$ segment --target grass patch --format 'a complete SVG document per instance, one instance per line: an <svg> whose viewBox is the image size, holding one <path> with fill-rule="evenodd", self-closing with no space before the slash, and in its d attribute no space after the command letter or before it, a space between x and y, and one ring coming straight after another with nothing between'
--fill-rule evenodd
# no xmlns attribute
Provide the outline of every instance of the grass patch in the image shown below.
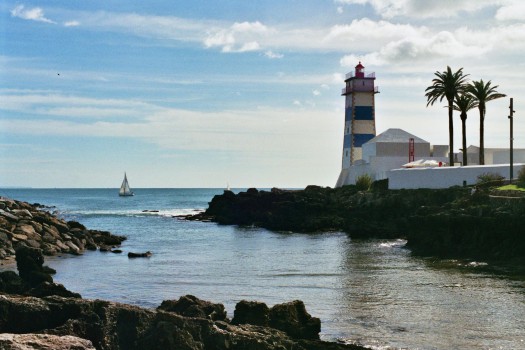
<svg viewBox="0 0 525 350"><path fill-rule="evenodd" d="M514 184L510 184L497 188L497 190L507 190L520 191L525 192L525 188L523 187L519 187L518 185Z"/></svg>

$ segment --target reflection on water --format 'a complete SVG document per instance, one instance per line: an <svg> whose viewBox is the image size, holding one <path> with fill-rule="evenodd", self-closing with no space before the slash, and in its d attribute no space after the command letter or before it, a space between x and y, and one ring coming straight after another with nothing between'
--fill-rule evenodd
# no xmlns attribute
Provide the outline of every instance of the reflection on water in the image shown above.
<svg viewBox="0 0 525 350"><path fill-rule="evenodd" d="M523 279L507 279L482 270L487 267L486 263L447 261L445 265L437 259L424 259L412 257L409 251L394 242L373 243L368 241L350 241L345 256L345 275L341 297L341 306L334 327L341 334L346 334L345 339L353 343L373 345L382 348L459 349L487 349L497 348L510 349L525 348L525 284Z"/></svg>

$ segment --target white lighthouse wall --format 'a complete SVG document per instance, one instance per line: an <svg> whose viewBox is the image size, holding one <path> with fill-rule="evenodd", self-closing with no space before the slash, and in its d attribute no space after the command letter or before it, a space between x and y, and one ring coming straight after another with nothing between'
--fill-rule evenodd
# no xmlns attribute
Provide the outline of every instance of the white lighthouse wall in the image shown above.
<svg viewBox="0 0 525 350"><path fill-rule="evenodd" d="M352 129L353 134L374 134L375 136L375 122L372 120L354 120L353 125L353 131Z"/></svg>
<svg viewBox="0 0 525 350"><path fill-rule="evenodd" d="M374 94L372 93L355 93L353 102L355 106L373 106L374 104Z"/></svg>

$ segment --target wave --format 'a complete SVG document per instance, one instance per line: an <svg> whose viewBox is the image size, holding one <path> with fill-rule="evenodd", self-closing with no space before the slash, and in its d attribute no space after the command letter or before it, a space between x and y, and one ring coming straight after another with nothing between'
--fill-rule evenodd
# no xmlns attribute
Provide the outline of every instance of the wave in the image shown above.
<svg viewBox="0 0 525 350"><path fill-rule="evenodd" d="M159 210L153 209L135 210L137 209L125 210L104 209L82 210L72 210L62 211L57 214L68 217L70 216L97 217L109 216L126 217L173 217L191 215L199 213L204 211L204 209L186 208L179 208L175 209L165 209Z"/></svg>

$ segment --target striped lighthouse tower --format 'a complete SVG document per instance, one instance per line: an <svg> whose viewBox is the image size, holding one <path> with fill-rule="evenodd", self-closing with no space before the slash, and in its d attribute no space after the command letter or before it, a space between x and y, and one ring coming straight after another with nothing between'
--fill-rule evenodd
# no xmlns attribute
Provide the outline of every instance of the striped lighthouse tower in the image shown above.
<svg viewBox="0 0 525 350"><path fill-rule="evenodd" d="M355 72L351 72L346 75L345 83L346 85L341 94L345 97L345 120L344 139L342 161L342 169L347 169L356 161L362 159L362 145L371 139L376 136L375 119L375 105L374 98L375 94L379 92L377 87L374 86L375 80L375 73L371 73L365 76L364 66L360 62L355 68Z"/></svg>

